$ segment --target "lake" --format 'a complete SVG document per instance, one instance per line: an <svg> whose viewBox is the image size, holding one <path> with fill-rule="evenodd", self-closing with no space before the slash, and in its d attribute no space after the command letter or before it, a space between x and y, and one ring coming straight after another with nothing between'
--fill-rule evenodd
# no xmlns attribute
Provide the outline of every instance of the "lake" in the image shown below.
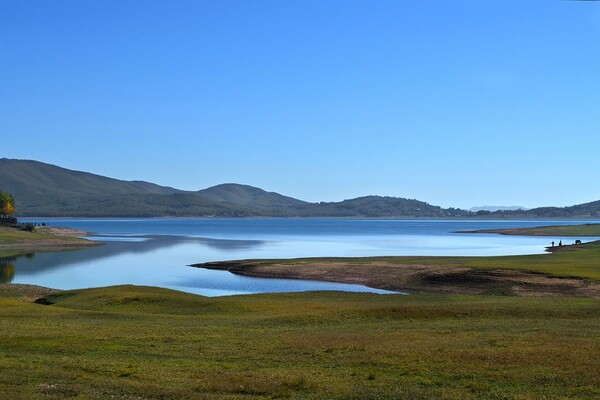
<svg viewBox="0 0 600 400"><path fill-rule="evenodd" d="M539 221L473 220L377 220L355 219L273 219L67 219L63 220L27 219L22 220L74 228L94 232L90 239L105 242L102 246L75 251L33 254L12 260L0 259L0 281L33 284L62 289L71 289L126 284L157 286L209 296L274 292L321 290L365 291L376 293L390 293L364 286L321 282L243 277L226 272L188 267L194 263L235 259L339 256L418 255L476 256L485 255L508 255L542 253L552 240L570 243L570 238L507 236L488 234L469 234L452 232L468 230L591 223L600 221Z"/></svg>

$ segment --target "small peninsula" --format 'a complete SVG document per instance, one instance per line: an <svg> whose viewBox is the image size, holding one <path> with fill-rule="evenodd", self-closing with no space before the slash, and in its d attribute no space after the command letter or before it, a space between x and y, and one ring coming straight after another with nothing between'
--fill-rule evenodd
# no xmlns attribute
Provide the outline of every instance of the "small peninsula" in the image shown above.
<svg viewBox="0 0 600 400"><path fill-rule="evenodd" d="M575 251L563 251L549 254L514 256L462 257L376 257L352 258L307 258L301 259L224 261L193 264L194 267L228 271L235 274L254 277L325 281L366 285L374 288L418 294L508 295L527 296L578 296L600 298L600 271L597 266L597 258L600 253L600 241L571 246Z"/></svg>
<svg viewBox="0 0 600 400"><path fill-rule="evenodd" d="M488 233L506 235L531 236L543 236L590 237L600 237L600 224L596 223L589 223L591 224L571 225L561 225L543 226L528 228L493 229L489 229L472 231L463 231L458 233Z"/></svg>
<svg viewBox="0 0 600 400"><path fill-rule="evenodd" d="M47 252L56 251L73 250L100 245L101 243L81 238L89 233L87 232L68 228L47 226L35 227L30 230L9 226L0 226L0 256L7 257L36 252Z"/></svg>

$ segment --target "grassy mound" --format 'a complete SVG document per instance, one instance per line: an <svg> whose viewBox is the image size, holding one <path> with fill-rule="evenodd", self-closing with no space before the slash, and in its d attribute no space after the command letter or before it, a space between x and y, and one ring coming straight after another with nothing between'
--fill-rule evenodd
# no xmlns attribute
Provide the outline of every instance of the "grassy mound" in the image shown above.
<svg viewBox="0 0 600 400"><path fill-rule="evenodd" d="M596 372L600 351L600 302L592 299L454 296L412 296L322 292L206 298L157 288L121 286L54 293L42 298L40 305L0 296L0 355L0 393L10 399L50 399L54 398L99 399L113 398L122 399L365 399L392 398L405 399L592 398L600 396L600 378Z"/></svg>

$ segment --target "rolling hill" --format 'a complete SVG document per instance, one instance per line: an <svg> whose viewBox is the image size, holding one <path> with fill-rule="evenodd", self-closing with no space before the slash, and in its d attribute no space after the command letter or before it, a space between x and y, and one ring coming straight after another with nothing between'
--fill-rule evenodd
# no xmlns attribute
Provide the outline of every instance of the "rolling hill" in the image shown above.
<svg viewBox="0 0 600 400"><path fill-rule="evenodd" d="M323 215L335 217L371 217L375 218L396 217L417 217L421 216L428 217L436 217L465 216L469 213L463 210L451 209L444 209L438 206L434 206L418 200L383 196L367 196L346 200L339 202L323 203L319 203L319 212Z"/></svg>
<svg viewBox="0 0 600 400"><path fill-rule="evenodd" d="M197 196L216 202L224 202L231 203L253 207L265 208L278 207L298 207L310 205L310 203L289 197L273 192L267 192L261 189L252 186L230 183L215 186L195 192Z"/></svg>
<svg viewBox="0 0 600 400"><path fill-rule="evenodd" d="M143 181L125 181L85 172L71 170L37 161L7 159L0 160L0 189L10 193L16 198L18 217L49 217L344 217L367 218L441 218L464 217L493 218L600 218L600 201L566 207L545 207L526 210L505 210L493 211L481 210L474 212L452 208L447 209L414 199L378 196L368 196L336 202L311 203L246 185L227 183L196 191L187 191Z"/></svg>
<svg viewBox="0 0 600 400"><path fill-rule="evenodd" d="M148 182L138 181L124 181L84 172L70 170L53 165L31 160L14 160L3 158L0 162L0 182L4 190L10 192L16 197L30 198L35 197L44 198L48 196L56 196L63 197L69 195L79 196L84 195L123 194L139 193L158 194L169 194L181 192L177 189L156 185Z"/></svg>
<svg viewBox="0 0 600 400"><path fill-rule="evenodd" d="M445 209L416 200L390 197L370 196L330 203L311 203L246 185L227 183L196 191L186 191L142 181L125 181L80 171L71 170L37 161L25 160L0 159L0 190L9 192L16 198L18 216L80 217L183 217L187 216L234 217L268 216L277 217L431 217L464 216L468 214L465 210Z"/></svg>
<svg viewBox="0 0 600 400"><path fill-rule="evenodd" d="M534 219L544 218L577 219L595 219L600 218L600 200L587 203L564 207L541 207L529 209L505 210L497 210L493 211L485 210L479 210L471 215L476 217L489 218Z"/></svg>

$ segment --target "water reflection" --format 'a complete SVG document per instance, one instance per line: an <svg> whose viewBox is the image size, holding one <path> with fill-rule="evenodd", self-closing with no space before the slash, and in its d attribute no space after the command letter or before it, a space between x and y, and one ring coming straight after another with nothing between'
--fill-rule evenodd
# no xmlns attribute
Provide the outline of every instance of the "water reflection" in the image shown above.
<svg viewBox="0 0 600 400"><path fill-rule="evenodd" d="M0 262L13 262L18 259L26 258L18 263L18 275L27 275L38 274L42 271L47 272L51 270L86 263L91 263L95 261L127 254L141 255L186 244L197 245L222 251L242 250L256 248L264 245L265 241L255 240L224 240L208 238L175 236L150 235L138 236L105 236L99 235L92 238L96 240L105 241L103 245L80 250L63 251L59 253L38 253L34 260L33 254L8 258L0 258Z"/></svg>
<svg viewBox="0 0 600 400"><path fill-rule="evenodd" d="M162 235L147 235L143 236L101 236L94 239L107 241L103 245L81 250L61 252L38 253L35 257L23 256L3 259L5 280L17 283L26 283L62 289L70 289L127 284L157 286L209 296L274 292L286 292L316 290L334 290L385 293L391 293L362 286L325 282L257 278L238 276L225 271L217 271L188 267L190 263L220 259L245 258L262 258L268 256L289 254L290 249L274 241L221 239ZM314 250L314 244L309 244L310 248ZM289 245L297 248L298 243Z"/></svg>
<svg viewBox="0 0 600 400"><path fill-rule="evenodd" d="M14 258L4 258L0 259L0 283L11 283L14 278L16 269L14 263L16 257Z"/></svg>
<svg viewBox="0 0 600 400"><path fill-rule="evenodd" d="M373 291L365 287L353 287L323 282L294 281L243 277L225 272L186 267L191 264L211 261L241 259L311 257L354 257L403 255L475 256L541 253L552 238L518 237L491 235L458 234L449 232L489 228L534 226L545 224L540 221L450 221L328 220L279 219L259 220L185 220L74 220L52 221L52 225L60 225L99 233L92 239L103 241L103 245L82 250L48 253L0 259L0 281L33 284L63 289L73 289L102 286L129 284L165 287L209 296L281 291L322 290L346 290Z"/></svg>

